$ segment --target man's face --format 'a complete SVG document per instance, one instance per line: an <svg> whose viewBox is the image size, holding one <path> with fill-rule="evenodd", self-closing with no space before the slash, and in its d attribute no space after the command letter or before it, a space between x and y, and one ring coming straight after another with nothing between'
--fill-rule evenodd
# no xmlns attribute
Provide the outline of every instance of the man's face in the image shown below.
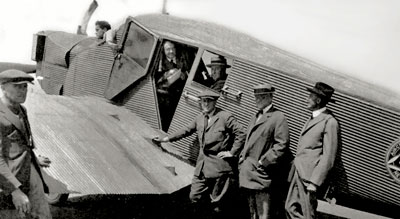
<svg viewBox="0 0 400 219"><path fill-rule="evenodd" d="M164 52L168 59L174 59L176 55L176 50L174 44L170 42L166 42L164 45Z"/></svg>
<svg viewBox="0 0 400 219"><path fill-rule="evenodd" d="M271 104L272 100L272 94L257 94L253 95L255 96L255 103L258 110L260 110Z"/></svg>
<svg viewBox="0 0 400 219"><path fill-rule="evenodd" d="M308 104L307 102L307 109L308 109L312 111L319 109L319 105L321 101L321 98L317 95L314 93L310 93L310 94L307 100Z"/></svg>
<svg viewBox="0 0 400 219"><path fill-rule="evenodd" d="M2 89L3 93L8 100L12 103L24 103L26 99L27 93L27 83L17 84L8 83L3 85L2 84Z"/></svg>
<svg viewBox="0 0 400 219"><path fill-rule="evenodd" d="M211 77L212 77L214 81L216 81L221 78L222 78L222 77L225 73L225 68L221 66L217 66L219 65L215 66L211 66Z"/></svg>
<svg viewBox="0 0 400 219"><path fill-rule="evenodd" d="M208 113L212 112L215 108L215 106L217 101L213 99L209 98L201 98L201 105L203 113Z"/></svg>
<svg viewBox="0 0 400 219"><path fill-rule="evenodd" d="M99 27L101 26L97 25L95 27L96 37L99 39L103 39L104 33L107 31L106 28L103 28L103 29Z"/></svg>

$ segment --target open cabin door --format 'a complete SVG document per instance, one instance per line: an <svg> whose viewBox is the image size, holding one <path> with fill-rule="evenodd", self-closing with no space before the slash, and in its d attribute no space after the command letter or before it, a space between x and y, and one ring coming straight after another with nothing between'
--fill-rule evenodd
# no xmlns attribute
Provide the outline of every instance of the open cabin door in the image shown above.
<svg viewBox="0 0 400 219"><path fill-rule="evenodd" d="M150 125L153 129L159 129L160 125L157 110L155 92L153 84L152 73L154 65L152 64L156 58L159 48L157 36L131 18L128 18L125 25L123 34L118 46L119 50L116 55L109 79L107 87L104 94L107 99L132 111L139 116Z"/></svg>
<svg viewBox="0 0 400 219"><path fill-rule="evenodd" d="M153 55L157 47L158 37L153 33L135 21L131 17L126 20L123 36L118 45L119 50L116 55L116 56L105 92L105 97L110 100L112 99L126 89L131 85L146 75L150 67Z"/></svg>

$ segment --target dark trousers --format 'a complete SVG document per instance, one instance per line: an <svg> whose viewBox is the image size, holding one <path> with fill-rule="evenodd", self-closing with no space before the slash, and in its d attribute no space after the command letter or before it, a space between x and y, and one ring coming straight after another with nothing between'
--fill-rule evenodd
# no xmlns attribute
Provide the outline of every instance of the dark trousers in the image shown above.
<svg viewBox="0 0 400 219"><path fill-rule="evenodd" d="M192 182L191 189L189 197L195 209L195 218L236 218L235 215L240 210L235 206L238 206L239 201L238 194L238 182L235 176L231 174L227 174L217 178L205 178L203 175L199 176L194 176Z"/></svg>
<svg viewBox="0 0 400 219"><path fill-rule="evenodd" d="M317 201L316 192L308 192L303 182L298 175L296 171L293 178L289 188L288 194L285 205L286 213L288 219L312 219L316 218L316 211L318 202Z"/></svg>

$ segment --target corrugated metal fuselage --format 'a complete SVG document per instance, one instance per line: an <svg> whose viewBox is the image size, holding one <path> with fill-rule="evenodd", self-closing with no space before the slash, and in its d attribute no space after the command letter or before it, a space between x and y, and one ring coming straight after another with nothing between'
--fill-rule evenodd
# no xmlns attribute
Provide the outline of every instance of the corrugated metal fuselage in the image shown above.
<svg viewBox="0 0 400 219"><path fill-rule="evenodd" d="M389 147L399 137L400 123L400 102L396 100L397 96L384 90L342 75L324 68L248 37L217 26L213 32L203 28L209 28L208 23L198 22L160 15L151 15L135 18L129 18L127 22L137 22L157 36L153 54L149 59L144 76L130 85L111 100L116 104L124 106L140 116L154 128L161 129L154 78L154 74L159 58L162 42L167 39L196 48L197 52L187 81L172 119L168 132L172 132L187 124L200 112L198 102L189 96L195 96L206 88L193 80L204 51L225 56L233 62L225 84L231 90L241 94L240 98L225 92L218 102L219 106L233 113L245 127L256 111L251 88L256 84L267 82L272 83L277 89L273 103L288 117L291 139L291 149L294 154L301 129L309 114L305 109L308 94L304 88L312 86L316 81L323 81L335 87L337 91L335 93L336 104L329 105L341 124L342 134L342 144L341 155L336 164L338 172L334 179L338 182L337 193L347 196L355 196L393 205L400 206L400 192L399 185L387 171L386 158ZM47 39L44 59L38 63L42 75L49 78L48 82L43 81L42 85L49 84L46 92L55 94L53 84L60 84L64 86L64 94L77 95L95 95L102 96L106 89L109 75L117 66L113 66L114 54L104 46L95 46L75 55L68 67L63 68L46 61L47 44ZM182 158L195 162L198 152L196 144L196 135L173 144ZM59 79L51 74L52 64L64 76ZM123 38L124 31L121 27L118 33L119 39ZM79 77L79 81L90 79L91 83L83 84L76 81ZM198 37L204 37L201 41Z"/></svg>

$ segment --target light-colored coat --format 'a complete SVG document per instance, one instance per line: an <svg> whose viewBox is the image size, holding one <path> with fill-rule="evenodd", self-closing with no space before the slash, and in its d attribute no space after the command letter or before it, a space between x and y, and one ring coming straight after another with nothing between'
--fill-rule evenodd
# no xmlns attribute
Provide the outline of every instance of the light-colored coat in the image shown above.
<svg viewBox="0 0 400 219"><path fill-rule="evenodd" d="M34 147L29 124L26 114L26 110L22 105L21 108L25 119L25 123L21 121L19 117L11 112L5 105L0 102L0 190L0 199L3 195L7 195L19 187L27 194L29 190L29 186L31 162L32 161L42 179L41 171L36 158L32 150ZM47 186L44 184L45 191L47 191Z"/></svg>
<svg viewBox="0 0 400 219"><path fill-rule="evenodd" d="M301 132L294 163L299 176L303 181L310 182L320 187L325 180L330 170L332 169L340 142L340 129L337 120L331 115L330 111L326 110L316 117L307 121Z"/></svg>
<svg viewBox="0 0 400 219"><path fill-rule="evenodd" d="M249 123L245 146L240 156L239 163L239 182L241 187L258 190L269 188L271 182L277 175L281 165L286 162L290 162L285 158L288 158L290 153L289 148L290 139L289 138L289 131L287 121L283 113L272 107L265 113L264 113L257 123L255 115Z"/></svg>
<svg viewBox="0 0 400 219"><path fill-rule="evenodd" d="M237 168L237 157L242 149L245 139L245 133L243 128L231 113L222 110L218 108L216 108L215 112L208 123L204 134L204 114L200 114L186 127L170 135L169 136L170 141L175 141L197 132L200 148L199 154L194 175L199 176L202 171L206 178L216 178L228 173L234 173ZM217 154L222 151L229 151L235 157L222 159L217 157Z"/></svg>

